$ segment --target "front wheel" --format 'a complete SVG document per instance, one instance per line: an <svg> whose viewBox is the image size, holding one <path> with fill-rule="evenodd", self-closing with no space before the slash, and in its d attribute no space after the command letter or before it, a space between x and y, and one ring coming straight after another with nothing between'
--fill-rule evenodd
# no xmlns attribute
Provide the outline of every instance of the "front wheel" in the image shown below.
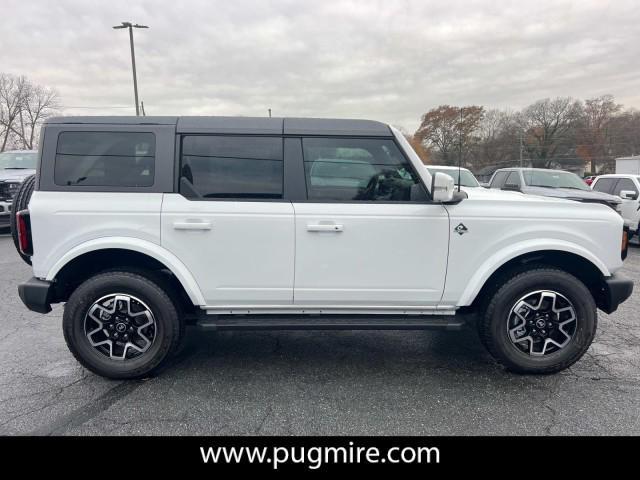
<svg viewBox="0 0 640 480"><path fill-rule="evenodd" d="M112 271L96 275L83 283L73 292L65 306L63 318L64 337L71 352L84 367L97 374L114 379L129 379L145 377L154 373L162 367L167 358L175 352L181 340L183 329L183 323L173 302L165 290L144 275L123 271Z"/></svg>
<svg viewBox="0 0 640 480"><path fill-rule="evenodd" d="M593 341L597 325L597 312L594 300L589 290L580 280L566 272L551 268L536 268L513 276L497 289L487 304L478 324L481 340L493 356L510 370L521 373L554 373L569 367L583 356Z"/></svg>

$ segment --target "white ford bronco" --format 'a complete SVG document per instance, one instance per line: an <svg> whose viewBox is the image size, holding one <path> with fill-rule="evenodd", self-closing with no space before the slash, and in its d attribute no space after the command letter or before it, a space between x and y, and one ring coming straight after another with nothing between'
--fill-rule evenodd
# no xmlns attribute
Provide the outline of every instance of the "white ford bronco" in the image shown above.
<svg viewBox="0 0 640 480"><path fill-rule="evenodd" d="M33 277L19 286L20 297L29 309L46 314L54 303L64 303L63 332L71 352L89 370L110 378L135 378L155 373L179 348L186 323L214 329L458 329L473 320L488 351L510 370L527 373L557 372L576 362L586 352L596 333L597 309L612 313L632 293L633 283L618 274L627 250L623 219L609 206L482 189L459 190L448 174L430 174L400 132L385 124L359 120L205 117L65 117L49 119L43 129L37 175L25 182L14 200L15 240L24 259L33 265Z"/></svg>

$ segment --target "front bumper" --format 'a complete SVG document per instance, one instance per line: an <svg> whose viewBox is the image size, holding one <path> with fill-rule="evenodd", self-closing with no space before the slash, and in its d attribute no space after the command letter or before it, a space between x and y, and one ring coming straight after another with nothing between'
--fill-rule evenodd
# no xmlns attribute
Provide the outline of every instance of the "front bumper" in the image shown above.
<svg viewBox="0 0 640 480"><path fill-rule="evenodd" d="M633 280L627 278L619 274L615 274L604 279L602 287L602 295L598 307L606 313L613 313L618 307L622 303L629 298L633 290Z"/></svg>
<svg viewBox="0 0 640 480"><path fill-rule="evenodd" d="M11 209L12 203L6 201L0 200L0 227L5 227L9 225L10 221L10 216L9 216Z"/></svg>
<svg viewBox="0 0 640 480"><path fill-rule="evenodd" d="M18 290L20 298L28 309L36 312L45 314L51 312L51 301L53 297L53 283L33 277L26 282L19 285Z"/></svg>

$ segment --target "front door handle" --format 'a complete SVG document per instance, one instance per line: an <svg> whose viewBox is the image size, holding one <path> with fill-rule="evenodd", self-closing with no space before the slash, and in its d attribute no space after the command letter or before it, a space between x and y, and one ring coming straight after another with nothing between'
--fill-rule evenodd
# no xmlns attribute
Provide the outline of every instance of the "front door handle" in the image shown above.
<svg viewBox="0 0 640 480"><path fill-rule="evenodd" d="M339 224L307 224L307 231L314 232L343 232L343 225Z"/></svg>
<svg viewBox="0 0 640 480"><path fill-rule="evenodd" d="M177 230L211 230L211 222L173 222L173 228Z"/></svg>

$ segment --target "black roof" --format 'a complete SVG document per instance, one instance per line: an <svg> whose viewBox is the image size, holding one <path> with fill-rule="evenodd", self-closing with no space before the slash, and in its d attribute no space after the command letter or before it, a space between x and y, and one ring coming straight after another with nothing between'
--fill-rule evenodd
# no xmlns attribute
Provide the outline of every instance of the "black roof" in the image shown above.
<svg viewBox="0 0 640 480"><path fill-rule="evenodd" d="M46 120L46 124L83 124L87 125L96 124L135 125L176 125L176 133L255 134L261 134L320 135L373 136L393 136L389 126L380 122L368 120L339 119L301 118L239 117L209 116L147 116L143 117L133 116L70 116L68 117L53 117Z"/></svg>

